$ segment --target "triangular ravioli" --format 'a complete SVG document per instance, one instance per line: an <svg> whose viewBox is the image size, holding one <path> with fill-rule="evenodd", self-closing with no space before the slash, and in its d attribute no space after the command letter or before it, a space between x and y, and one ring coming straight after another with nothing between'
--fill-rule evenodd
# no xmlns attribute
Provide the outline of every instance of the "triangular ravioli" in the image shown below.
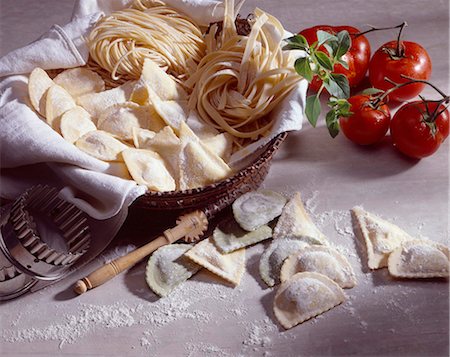
<svg viewBox="0 0 450 357"><path fill-rule="evenodd" d="M275 316L282 326L287 329L291 328L311 318L319 315L329 310L345 301L345 296L342 289L333 281L327 277L321 274L313 272L305 272L301 273L297 273L288 280L281 284L275 295L273 308Z"/></svg>
<svg viewBox="0 0 450 357"><path fill-rule="evenodd" d="M168 169L175 180L178 188L179 174L179 159L181 147L181 143L180 139L176 136L172 128L167 126L160 131L152 138L149 138L143 142L141 142L141 148L152 150L159 153L166 163Z"/></svg>
<svg viewBox="0 0 450 357"><path fill-rule="evenodd" d="M141 105L148 103L149 97L148 89L151 88L161 100L165 101L170 100L182 100L186 98L187 94L181 86L152 60L147 58L144 62L141 76L134 89L131 98L133 101Z"/></svg>
<svg viewBox="0 0 450 357"><path fill-rule="evenodd" d="M320 244L324 245L328 244L327 240L324 234L316 227L311 218L306 211L301 198L301 195L298 191L294 196L284 207L281 215L274 230L273 238L275 239L283 237L302 237L307 243L314 244Z"/></svg>
<svg viewBox="0 0 450 357"><path fill-rule="evenodd" d="M97 125L98 129L108 132L117 138L126 141L131 141L133 138L133 128L147 128L148 114L149 108L147 107L140 106L132 102L124 102L126 103L116 104L111 106L104 111L97 121Z"/></svg>
<svg viewBox="0 0 450 357"><path fill-rule="evenodd" d="M243 248L255 244L271 237L272 235L272 229L266 225L261 226L257 230L250 232L244 230L233 220L229 220L224 222L215 228L212 238L215 244L222 253L229 253L241 248Z"/></svg>
<svg viewBox="0 0 450 357"><path fill-rule="evenodd" d="M169 244L161 247L153 253L148 261L146 269L146 281L150 288L157 294L162 297L169 295L173 290L201 269L200 266L183 256L185 252L192 248L192 245L186 244Z"/></svg>
<svg viewBox="0 0 450 357"><path fill-rule="evenodd" d="M204 139L203 142L206 147L220 157L226 162L228 162L231 156L233 143L233 139L231 135L227 133L222 133L213 137Z"/></svg>
<svg viewBox="0 0 450 357"><path fill-rule="evenodd" d="M390 255L388 261L388 266L389 272L392 276L404 278L426 278L449 277L449 249L445 246L436 242L425 240L412 240L403 242L401 247L394 250Z"/></svg>
<svg viewBox="0 0 450 357"><path fill-rule="evenodd" d="M316 245L312 245L301 249L288 257L284 262L281 269L280 276L281 281L283 282L289 279L298 272L316 272L325 275L334 281L342 288L353 288L356 284L356 278L352 267L346 258L334 249L330 247Z"/></svg>
<svg viewBox="0 0 450 357"><path fill-rule="evenodd" d="M198 138L192 130L183 122L180 124L180 136L181 144L179 173L180 181L180 189L184 190L207 186L208 185L221 180L231 175L232 170L219 156L212 152L200 142Z"/></svg>
<svg viewBox="0 0 450 357"><path fill-rule="evenodd" d="M397 226L373 214L366 211L360 207L353 207L352 212L357 222L366 245L368 260L368 267L371 269L378 269L387 266L387 261L390 253L397 248L401 246L402 242L413 239L411 236ZM358 235L359 231L354 234Z"/></svg>
<svg viewBox="0 0 450 357"><path fill-rule="evenodd" d="M94 123L97 123L98 117L99 119L105 109L113 105L127 102L131 94L133 88L135 84L135 81L128 81L120 86L112 89L97 93L92 93L86 94L81 96L76 99L77 104L79 105L89 112L93 119Z"/></svg>
<svg viewBox="0 0 450 357"><path fill-rule="evenodd" d="M122 155L126 165L132 177L138 184L147 186L150 190L160 192L175 190L176 186L175 181L168 170L164 161L159 154L151 150L135 149L130 148L123 151Z"/></svg>
<svg viewBox="0 0 450 357"><path fill-rule="evenodd" d="M245 270L245 249L240 249L228 254L221 254L213 243L210 238L208 238L198 243L191 249L184 254L196 263L204 267L213 273L219 276L237 286L240 282Z"/></svg>

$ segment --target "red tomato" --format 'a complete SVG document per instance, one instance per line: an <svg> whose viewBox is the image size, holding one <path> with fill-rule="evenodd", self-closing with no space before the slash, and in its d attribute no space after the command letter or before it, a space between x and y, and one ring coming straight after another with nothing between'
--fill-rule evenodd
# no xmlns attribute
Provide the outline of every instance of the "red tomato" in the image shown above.
<svg viewBox="0 0 450 357"><path fill-rule="evenodd" d="M336 26L320 25L302 30L299 34L303 35L307 40L310 45L317 40L317 31L322 30L334 34L344 30L347 30L351 36L352 44L347 53L341 58L348 62L349 69L348 70L339 64L335 65L334 72L344 74L348 78L350 86L353 87L357 86L365 76L369 65L371 51L369 42L364 35L355 36L362 31L350 26ZM321 85L321 81L315 77L310 86L314 91L318 91ZM321 47L319 49L327 53L325 48Z"/></svg>
<svg viewBox="0 0 450 357"><path fill-rule="evenodd" d="M374 144L382 140L389 128L390 120L390 112L388 107L383 103L376 109L370 106L371 102L371 97L368 95L357 95L349 98L348 101L351 105L350 111L354 114L348 117L341 117L339 120L340 127L345 136L354 143L361 145L369 145Z"/></svg>
<svg viewBox="0 0 450 357"><path fill-rule="evenodd" d="M439 104L435 102L414 101L406 104L401 107L394 116L391 122L390 130L394 146L400 151L406 155L413 158L421 158L429 156L436 152L441 144L449 136L449 112L445 109L435 120L435 131L434 135L427 121L431 119L428 113L432 114ZM444 109L444 105L441 104L437 113Z"/></svg>
<svg viewBox="0 0 450 357"><path fill-rule="evenodd" d="M369 78L373 87L386 91L394 86L394 85L386 81L385 77L397 83L403 83L409 80L400 76L404 75L415 79L428 80L431 74L432 68L431 60L427 52L423 47L416 43L407 41L401 41L401 45L403 53L399 58L396 54L397 41L390 41L379 48L374 54L369 66ZM421 83L414 83L395 90L388 95L390 99L403 102L415 97L423 90L425 84Z"/></svg>

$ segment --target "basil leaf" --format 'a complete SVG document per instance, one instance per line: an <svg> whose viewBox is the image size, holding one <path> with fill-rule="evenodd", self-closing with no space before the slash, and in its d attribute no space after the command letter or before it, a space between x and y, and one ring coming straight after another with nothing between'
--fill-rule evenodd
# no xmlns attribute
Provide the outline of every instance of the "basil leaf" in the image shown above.
<svg viewBox="0 0 450 357"><path fill-rule="evenodd" d="M338 63L342 65L344 68L348 70L349 68L348 62L345 60L343 60L342 58L338 60Z"/></svg>
<svg viewBox="0 0 450 357"><path fill-rule="evenodd" d="M308 43L306 39L303 35L295 35L291 37L286 39L287 44L282 48L285 50L294 50L296 49L301 50L305 50L309 47Z"/></svg>
<svg viewBox="0 0 450 357"><path fill-rule="evenodd" d="M318 30L317 33L318 42L318 46L320 46L326 42L338 42L338 38L334 35L328 32L322 30Z"/></svg>
<svg viewBox="0 0 450 357"><path fill-rule="evenodd" d="M320 101L318 95L312 95L307 97L306 102L305 113L307 117L308 120L313 127L316 127L316 125L321 109Z"/></svg>
<svg viewBox="0 0 450 357"><path fill-rule="evenodd" d="M362 91L361 94L366 95L373 95L378 94L383 92L384 91L376 88L372 87L370 88L368 88Z"/></svg>
<svg viewBox="0 0 450 357"><path fill-rule="evenodd" d="M324 52L320 51L315 51L315 56L319 64L324 68L333 72L334 66L331 60Z"/></svg>
<svg viewBox="0 0 450 357"><path fill-rule="evenodd" d="M327 51L330 56L334 58L334 50L333 46L327 43L324 43L323 45Z"/></svg>
<svg viewBox="0 0 450 357"><path fill-rule="evenodd" d="M350 95L350 88L348 80L346 76L342 74L334 73L330 73L330 77L328 82L324 81L324 85L329 93L339 99L347 99Z"/></svg>
<svg viewBox="0 0 450 357"><path fill-rule="evenodd" d="M348 32L349 31L344 30L340 31L337 35L338 41L338 47L335 52L335 57L336 59L340 59L343 55L347 53L347 52L351 46L351 38Z"/></svg>
<svg viewBox="0 0 450 357"><path fill-rule="evenodd" d="M332 138L334 138L338 135L339 131L339 124L337 112L335 110L331 110L327 113L326 118L326 124L329 132Z"/></svg>
<svg viewBox="0 0 450 357"><path fill-rule="evenodd" d="M308 58L304 57L300 57L302 58L298 58L295 62L294 67L297 73L307 80L309 83L311 82L313 77L313 73L310 66Z"/></svg>

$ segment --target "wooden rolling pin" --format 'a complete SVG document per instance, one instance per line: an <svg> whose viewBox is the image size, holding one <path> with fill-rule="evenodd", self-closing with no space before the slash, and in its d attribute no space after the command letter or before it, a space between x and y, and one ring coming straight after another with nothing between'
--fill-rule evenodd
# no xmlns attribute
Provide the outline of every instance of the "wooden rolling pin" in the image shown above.
<svg viewBox="0 0 450 357"><path fill-rule="evenodd" d="M99 286L113 278L125 270L133 266L147 256L163 245L170 244L182 238L187 242L192 242L197 241L206 230L208 225L208 221L204 212L198 210L182 216L177 220L176 226L163 232L163 235L159 237L147 244L131 252L126 255L116 259L98 269L82 279L77 281L74 286L74 291L78 294L82 294L89 290Z"/></svg>

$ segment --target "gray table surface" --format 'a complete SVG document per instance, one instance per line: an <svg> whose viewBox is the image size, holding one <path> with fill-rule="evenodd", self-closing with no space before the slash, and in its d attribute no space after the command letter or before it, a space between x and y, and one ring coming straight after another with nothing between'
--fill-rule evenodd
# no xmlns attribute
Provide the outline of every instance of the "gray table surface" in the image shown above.
<svg viewBox="0 0 450 357"><path fill-rule="evenodd" d="M264 247L260 244L247 250L247 271L240 286L234 290L204 271L188 282L171 298L159 300L147 288L144 281L145 264L141 264L102 287L75 299L68 289L74 281L101 263L103 259L98 259L76 275L54 286L0 306L0 355L5 356L52 356L61 355L84 356L184 356L227 356L231 355L278 356L360 355L433 356L449 355L449 310L448 283L441 281L397 281L390 278L384 269L373 272L367 270L364 256L352 233L348 210L355 205L362 205L367 209L391 220L415 236L424 236L448 244L449 204L449 166L448 141L433 157L419 161L409 160L393 150L388 138L380 145L370 148L357 147L341 136L332 141L323 125L313 130L306 123L303 130L290 136L277 155L264 186L288 194L298 190L302 192L313 217L332 243L346 253L357 274L358 286L346 292L348 302L319 317L287 331L279 327L271 311L274 291L265 288L257 273L259 257ZM317 24L349 24L363 29L367 25L385 26L408 22L405 38L421 43L428 50L433 62L432 82L447 91L449 84L449 1L397 0L360 1L354 0L280 1L248 0L241 13L247 13L257 6L278 17L288 30L295 31ZM29 43L55 23L63 24L69 20L74 0L0 0L1 55ZM392 32L369 34L373 49L394 37ZM149 223L148 236L157 233ZM434 93L427 89L424 94L434 98ZM119 234L126 238L127 228Z"/></svg>

